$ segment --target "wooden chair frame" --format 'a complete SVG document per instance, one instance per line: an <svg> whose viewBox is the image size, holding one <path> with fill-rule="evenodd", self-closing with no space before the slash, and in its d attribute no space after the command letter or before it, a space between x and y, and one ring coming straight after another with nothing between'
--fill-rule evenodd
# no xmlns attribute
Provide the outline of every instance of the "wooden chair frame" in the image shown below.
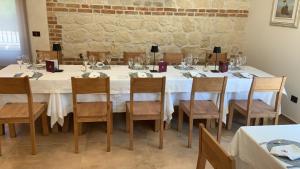
<svg viewBox="0 0 300 169"><path fill-rule="evenodd" d="M203 125L199 125L200 130L199 137L199 152L197 165L196 169L205 169L206 161L207 160L209 161L212 166L216 169L235 169L235 162L233 158L229 156L227 152L223 150L223 149L219 144L211 135L205 128Z"/></svg>
<svg viewBox="0 0 300 169"><path fill-rule="evenodd" d="M111 148L111 144L112 120L112 104L110 100L110 79L109 77L103 78L77 78L73 77L71 78L72 84L72 95L73 99L74 129L75 154L79 152L79 143L78 141L80 124L84 122L99 122L106 121L107 127L107 152L110 152ZM101 116L83 117L79 117L78 114L77 105L78 107L79 102L77 102L77 95L79 95L80 94L106 94L106 116Z"/></svg>
<svg viewBox="0 0 300 169"><path fill-rule="evenodd" d="M214 119L218 120L218 130L217 139L220 143L221 137L222 126L224 99L227 82L227 77L221 78L210 78L204 77L206 78L200 77L202 78L193 78L193 83L191 92L189 110L189 115L183 108L183 106L181 102L179 107L178 124L178 131L182 131L183 115L185 112L189 117L189 127L188 142L188 146L190 149L192 144L192 140L193 120L196 119ZM196 118L195 116L194 118L195 93L199 93L197 92L208 92L219 93L220 98L219 101L219 108L218 110L219 116L217 117L206 115L200 115Z"/></svg>
<svg viewBox="0 0 300 169"><path fill-rule="evenodd" d="M37 64L39 62L39 58L42 57L43 57L43 60L56 60L57 58L57 52L55 51L50 51L40 50L36 50L37 57L36 60ZM61 63L62 61L62 56L60 51L58 54L58 62ZM44 56L46 55L49 57Z"/></svg>
<svg viewBox="0 0 300 169"><path fill-rule="evenodd" d="M27 76L23 78L0 78L0 94L6 94L4 95L13 94L23 94L27 96L28 110L28 117L21 117L23 118L15 117L9 117L2 119L0 117L0 124L2 127L2 124L9 123L10 130L14 129L14 124L17 123L28 123L30 126L30 130L32 150L32 155L36 155L36 146L35 125L35 121L40 117L41 117L43 132L44 135L48 135L49 133L46 110L47 110L47 105L46 103L42 103L41 108L42 109L35 113L37 114L33 114L33 108L34 104L28 76ZM11 113L19 113L17 108L17 110L10 110ZM1 154L1 139L0 141L0 156ZM17 103L7 103L10 104L19 104Z"/></svg>
<svg viewBox="0 0 300 169"><path fill-rule="evenodd" d="M163 60L169 64L170 65L177 65L181 64L183 57L184 59L184 54L182 53L164 53L163 58Z"/></svg>
<svg viewBox="0 0 300 169"><path fill-rule="evenodd" d="M126 65L128 64L128 60L131 58L133 58L133 59L137 57L141 57L146 56L146 52L123 52L123 64Z"/></svg>
<svg viewBox="0 0 300 169"><path fill-rule="evenodd" d="M131 78L130 85L130 102L129 111L127 105L126 108L126 127L128 132L129 130L129 146L130 150L133 150L133 121L136 120L159 120L160 127L159 132L159 148L162 149L163 147L163 132L164 126L163 128L164 122L164 109L165 89L165 85L166 79L167 78L164 77L160 78ZM159 99L160 107L160 113L157 117L145 115L134 115L134 94L136 93L160 93L160 101Z"/></svg>
<svg viewBox="0 0 300 169"><path fill-rule="evenodd" d="M247 104L247 108L245 111L234 104L234 101L231 101L229 105L229 111L227 125L227 129L231 130L234 111L235 110L236 110L241 113L246 115L246 125L249 126L251 122L251 119L254 118L259 121L259 118L274 118L274 125L277 125L281 106L282 92L283 92L285 83L287 78L285 76L281 77L254 77L252 83L248 96ZM254 101L253 96L255 92L276 92L276 98L275 102L274 113L270 115L263 115L266 113L264 113L253 115L252 112L251 108L253 107Z"/></svg>

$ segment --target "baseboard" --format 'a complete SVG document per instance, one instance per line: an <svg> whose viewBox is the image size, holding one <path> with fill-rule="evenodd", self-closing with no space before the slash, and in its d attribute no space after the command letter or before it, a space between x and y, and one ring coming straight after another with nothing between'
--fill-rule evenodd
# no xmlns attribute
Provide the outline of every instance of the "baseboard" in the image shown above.
<svg viewBox="0 0 300 169"><path fill-rule="evenodd" d="M296 124L298 123L292 120L287 116L283 114L281 114L280 117L285 120L292 124Z"/></svg>

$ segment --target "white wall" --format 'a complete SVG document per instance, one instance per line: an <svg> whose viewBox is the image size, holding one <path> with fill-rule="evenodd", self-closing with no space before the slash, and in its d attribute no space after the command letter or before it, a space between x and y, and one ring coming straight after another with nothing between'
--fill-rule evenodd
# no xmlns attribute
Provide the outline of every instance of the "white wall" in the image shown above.
<svg viewBox="0 0 300 169"><path fill-rule="evenodd" d="M36 55L36 50L48 50L50 49L49 42L49 37L47 19L46 0L26 0L27 14L27 18L29 30L29 36L31 47L31 51L34 58ZM40 37L33 37L32 35L32 31L40 31L41 35Z"/></svg>
<svg viewBox="0 0 300 169"><path fill-rule="evenodd" d="M288 78L286 86L288 97L283 97L283 113L288 117L296 122L300 123L300 105L289 101L292 94L300 97L300 29L270 26L270 20L273 0L250 0L250 13L247 30L247 50L246 52L248 56L249 64L278 76L286 75Z"/></svg>

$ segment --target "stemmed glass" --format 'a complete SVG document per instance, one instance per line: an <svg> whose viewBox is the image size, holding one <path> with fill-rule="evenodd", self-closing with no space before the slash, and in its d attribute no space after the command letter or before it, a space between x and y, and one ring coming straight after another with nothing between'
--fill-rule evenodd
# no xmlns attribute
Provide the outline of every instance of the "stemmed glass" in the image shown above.
<svg viewBox="0 0 300 169"><path fill-rule="evenodd" d="M19 70L21 71L23 62L22 59L23 58L19 58L18 57L17 62L19 66Z"/></svg>
<svg viewBox="0 0 300 169"><path fill-rule="evenodd" d="M235 62L235 57L233 56L231 56L229 60L230 70L233 70L235 65L234 66Z"/></svg>
<svg viewBox="0 0 300 169"><path fill-rule="evenodd" d="M93 56L91 56L89 62L91 66L92 71L95 67L96 63L95 57Z"/></svg>
<svg viewBox="0 0 300 169"><path fill-rule="evenodd" d="M129 68L131 68L132 69L134 65L134 63L133 58L129 58L128 62Z"/></svg>
<svg viewBox="0 0 300 169"><path fill-rule="evenodd" d="M110 64L112 59L111 55L107 55L106 60L108 64L109 66Z"/></svg>
<svg viewBox="0 0 300 169"><path fill-rule="evenodd" d="M199 57L194 57L193 60L194 65L197 65L199 61Z"/></svg>

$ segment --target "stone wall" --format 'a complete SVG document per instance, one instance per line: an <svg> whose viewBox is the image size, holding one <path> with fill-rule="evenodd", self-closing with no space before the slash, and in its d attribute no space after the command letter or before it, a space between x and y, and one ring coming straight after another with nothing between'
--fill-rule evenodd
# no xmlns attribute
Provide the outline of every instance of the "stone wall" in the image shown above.
<svg viewBox="0 0 300 169"><path fill-rule="evenodd" d="M87 50L100 51L112 51L115 57L121 57L124 51L146 51L148 54L151 44L159 44L161 52L177 52L192 53L196 55L201 55L215 46L222 46L223 50L230 53L233 49L238 49L243 50L245 29L248 15L248 0L143 0L47 0L48 19L50 40L51 43L62 43L63 49L64 57L69 58L78 58L79 53L86 53Z"/></svg>

